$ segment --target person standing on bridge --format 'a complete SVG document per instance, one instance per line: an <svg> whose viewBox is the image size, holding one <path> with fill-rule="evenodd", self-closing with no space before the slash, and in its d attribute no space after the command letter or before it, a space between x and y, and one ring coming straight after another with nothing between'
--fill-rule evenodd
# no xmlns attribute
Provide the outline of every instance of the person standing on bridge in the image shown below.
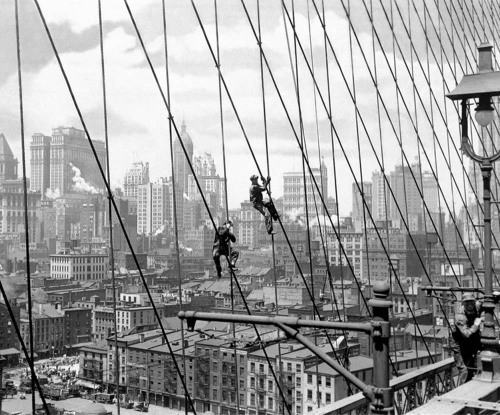
<svg viewBox="0 0 500 415"><path fill-rule="evenodd" d="M471 293L464 293L462 297L462 304L459 310L455 316L455 321L452 327L452 335L450 341L450 346L454 354L455 361L458 371L458 378L457 387L472 379L477 369L477 357L481 347L480 336L480 328L481 320L479 307L477 306L475 296Z"/></svg>

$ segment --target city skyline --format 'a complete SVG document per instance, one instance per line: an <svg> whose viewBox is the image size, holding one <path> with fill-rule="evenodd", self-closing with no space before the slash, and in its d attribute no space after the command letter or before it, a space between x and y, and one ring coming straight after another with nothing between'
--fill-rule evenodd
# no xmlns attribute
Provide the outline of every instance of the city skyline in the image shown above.
<svg viewBox="0 0 500 415"><path fill-rule="evenodd" d="M151 179L171 176L168 114L122 2L108 1L103 4L105 66L107 83L111 181L113 186L122 185L125 172L135 161L149 162ZM232 209L248 197L249 176L258 172L246 138L264 175L268 175L264 136L262 98L255 92L261 90L258 50L241 4L224 1L219 4L219 25L222 72L245 132L241 128L224 90L222 100L229 204ZM183 17L168 22L167 35L170 47L169 64L171 95L170 107L179 133L183 120L200 153L211 152L222 176L222 145L217 72L201 29L206 29L213 48L215 40L213 6L201 2L196 5L204 26L200 26L191 4L167 4L168 13ZM346 158L337 146L335 160L332 156L333 146L328 117L318 98L313 95L314 87L306 66L301 64L299 74L300 93L304 103L300 109L311 167L318 167L320 163L319 151L330 173L328 194L340 200L339 209L341 216L351 212L351 186L354 176L361 182L360 167L376 171L378 154L371 150L363 134L358 138L354 106L337 70L330 81L336 92L332 103L333 121L344 147ZM92 139L104 140L104 136L97 5L75 0L40 3ZM82 128L34 5L23 2L19 6L26 138L62 125ZM283 188L283 173L302 171L302 156L268 73L264 73L270 174L275 195ZM284 21L279 2L265 2L261 16L263 46L273 74L285 101L296 132L301 121L294 96L294 77L289 65L289 46L286 42ZM0 116L0 126L16 154L20 154L18 102L13 5L4 4L0 31L7 42L0 69L3 75L0 90L6 98ZM161 5L154 1L131 2L131 7L162 86L166 92ZM308 11L313 21L311 39L316 59L318 82L325 88L325 63L320 58L325 43L317 16L302 4L295 9L299 36L307 39ZM357 98L367 129L378 142L377 95L371 90L359 89ZM324 17L331 27L330 37L349 34L349 22L341 5L329 6ZM408 117L402 113L400 123L409 160L417 156L416 134ZM386 137L382 144L386 161L402 159L389 127L384 126L382 132ZM446 135L445 125L419 125L419 137L431 147L434 135ZM382 64L382 48L377 46L380 61L378 72L379 82L390 84L391 71ZM337 50L340 66L350 72L349 47L345 45ZM361 69L361 57L356 55L359 68L354 74L360 83L370 82L370 72ZM371 30L369 19L365 16L356 21L362 34ZM396 54L394 58L401 79L405 80L403 60ZM411 82L401 81L402 94L412 95ZM454 172L439 167L441 176L446 183ZM433 86L435 96L445 97L441 84ZM440 68L430 61L429 72L437 77ZM360 4L353 4L353 11L362 17L364 12ZM249 4L252 23L256 23L256 7ZM388 110L391 117L399 117L392 101ZM421 53L425 45L422 39L415 39ZM385 98L394 96L394 92L381 90ZM458 132L458 122L448 127ZM37 45L25 41L34 37ZM239 28L237 38L230 35ZM331 56L329 66L336 67ZM352 180L344 180L347 171ZM389 33L382 26L381 33Z"/></svg>

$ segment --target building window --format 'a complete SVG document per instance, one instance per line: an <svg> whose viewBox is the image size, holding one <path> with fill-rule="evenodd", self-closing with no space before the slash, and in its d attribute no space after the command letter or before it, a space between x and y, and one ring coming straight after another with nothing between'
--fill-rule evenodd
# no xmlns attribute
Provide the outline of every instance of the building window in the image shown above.
<svg viewBox="0 0 500 415"><path fill-rule="evenodd" d="M313 392L312 390L307 390L307 398L308 400L312 400Z"/></svg>
<svg viewBox="0 0 500 415"><path fill-rule="evenodd" d="M308 384L312 384L312 374L307 374L307 382Z"/></svg>

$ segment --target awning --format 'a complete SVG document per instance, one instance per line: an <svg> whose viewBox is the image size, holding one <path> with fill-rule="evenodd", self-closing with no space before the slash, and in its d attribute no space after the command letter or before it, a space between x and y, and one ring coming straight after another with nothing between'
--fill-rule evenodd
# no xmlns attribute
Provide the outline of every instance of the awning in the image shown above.
<svg viewBox="0 0 500 415"><path fill-rule="evenodd" d="M82 386L86 388L93 389L93 390L99 388L100 386L101 385L92 382L81 379L80 379L76 381L75 385L80 386Z"/></svg>
<svg viewBox="0 0 500 415"><path fill-rule="evenodd" d="M10 348L6 349L0 350L0 355L2 356L15 355L19 355L21 352L15 348Z"/></svg>

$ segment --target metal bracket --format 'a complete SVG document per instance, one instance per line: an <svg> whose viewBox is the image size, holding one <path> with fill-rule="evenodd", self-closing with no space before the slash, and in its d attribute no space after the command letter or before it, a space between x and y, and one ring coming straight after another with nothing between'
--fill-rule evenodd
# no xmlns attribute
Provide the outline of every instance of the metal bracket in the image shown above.
<svg viewBox="0 0 500 415"><path fill-rule="evenodd" d="M373 321L371 322L372 328L372 337L375 338L389 338L390 336L390 324L389 322L381 321Z"/></svg>

